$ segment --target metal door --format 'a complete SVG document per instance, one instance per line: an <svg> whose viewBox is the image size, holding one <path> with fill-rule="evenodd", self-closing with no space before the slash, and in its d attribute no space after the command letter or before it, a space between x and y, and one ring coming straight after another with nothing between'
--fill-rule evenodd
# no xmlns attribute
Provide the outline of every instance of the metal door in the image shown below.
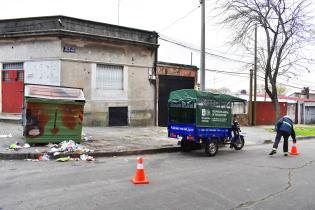
<svg viewBox="0 0 315 210"><path fill-rule="evenodd" d="M192 77L186 77L172 76L160 75L159 78L159 84L158 105L158 125L161 126L167 126L168 120L168 98L171 91L182 89L193 89L194 87L194 78Z"/></svg>
<svg viewBox="0 0 315 210"><path fill-rule="evenodd" d="M314 124L315 122L315 107L311 107L307 106L306 108L305 106L305 124Z"/></svg>
<svg viewBox="0 0 315 210"><path fill-rule="evenodd" d="M127 126L128 124L128 107L109 107L109 126Z"/></svg>
<svg viewBox="0 0 315 210"><path fill-rule="evenodd" d="M23 64L5 64L3 65L2 76L2 112L9 113L21 113L22 106L23 100L24 75Z"/></svg>

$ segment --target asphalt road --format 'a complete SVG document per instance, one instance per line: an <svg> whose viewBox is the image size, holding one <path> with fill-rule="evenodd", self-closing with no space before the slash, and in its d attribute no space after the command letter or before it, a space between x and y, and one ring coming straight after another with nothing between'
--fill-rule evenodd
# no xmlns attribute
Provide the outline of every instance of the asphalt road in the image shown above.
<svg viewBox="0 0 315 210"><path fill-rule="evenodd" d="M101 158L94 162L75 161L62 163L51 161L39 162L17 161L0 161L0 210L25 209L76 209L172 209L307 209L315 209L315 184L314 180L315 169L314 164L315 158L314 154L315 139L298 142L298 148L301 152L301 156L294 156L284 157L280 148L277 155L271 157L267 155L271 148L271 145L244 146L244 150L236 151L221 147L216 157L205 157L202 150L189 153L173 153L144 156L144 163L145 173L151 183L147 185L133 185L129 180L135 175L136 165L136 156Z"/></svg>

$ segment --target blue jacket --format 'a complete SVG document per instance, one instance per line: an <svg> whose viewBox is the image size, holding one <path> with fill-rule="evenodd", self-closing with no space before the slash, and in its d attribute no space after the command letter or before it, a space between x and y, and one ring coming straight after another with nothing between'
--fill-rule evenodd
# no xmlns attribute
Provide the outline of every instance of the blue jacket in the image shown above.
<svg viewBox="0 0 315 210"><path fill-rule="evenodd" d="M287 133L287 134L292 136L293 140L295 140L295 132L293 127L293 123L291 119L285 116L281 118L277 123L276 128L277 126L277 131L281 131Z"/></svg>

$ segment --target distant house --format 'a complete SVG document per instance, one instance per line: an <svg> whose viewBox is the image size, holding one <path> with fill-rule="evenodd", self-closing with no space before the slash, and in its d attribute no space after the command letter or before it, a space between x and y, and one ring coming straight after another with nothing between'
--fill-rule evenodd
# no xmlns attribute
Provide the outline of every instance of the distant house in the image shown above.
<svg viewBox="0 0 315 210"><path fill-rule="evenodd" d="M295 123L304 124L315 124L315 99L311 99L287 96L278 96L280 104L280 114L281 116L285 115L289 115ZM267 94L257 94L256 111L256 125L273 125L275 121L275 112L273 104L271 100ZM240 97L248 100L248 95L242 95L238 97Z"/></svg>
<svg viewBox="0 0 315 210"><path fill-rule="evenodd" d="M0 20L0 65L1 69L0 100L0 113L21 113L23 97L23 87L25 83L82 88L86 99L86 103L84 111L84 123L88 125L112 126L117 125L154 125L156 109L155 88L155 81L150 77L155 74L155 69L157 60L158 36L157 32L136 29L85 20L62 16L51 16L49 17L40 17L16 19Z"/></svg>
<svg viewBox="0 0 315 210"><path fill-rule="evenodd" d="M300 92L295 92L289 95L291 97L304 98L315 99L315 94L314 92L310 92L309 88L305 88Z"/></svg>

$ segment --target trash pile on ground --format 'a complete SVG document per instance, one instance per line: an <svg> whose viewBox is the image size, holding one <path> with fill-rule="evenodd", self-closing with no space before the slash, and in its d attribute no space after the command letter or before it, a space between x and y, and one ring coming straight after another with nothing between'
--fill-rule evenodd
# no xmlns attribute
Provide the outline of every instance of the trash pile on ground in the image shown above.
<svg viewBox="0 0 315 210"><path fill-rule="evenodd" d="M87 154L94 151L89 149L88 149L83 146L84 145L78 144L72 140L68 140L70 141L64 141L58 144L48 144L47 147L49 147L48 154L50 154L54 156L55 157L60 157L55 161L61 162L65 162L71 160L77 160L94 161L95 159ZM69 157L71 156L72 158Z"/></svg>
<svg viewBox="0 0 315 210"><path fill-rule="evenodd" d="M80 160L87 161L93 161L96 159L88 154L93 152L94 151L87 148L86 148L81 144L79 144L72 140L68 140L70 141L64 141L58 144L54 144L50 143L45 147L49 148L41 155L36 159L27 159L25 160L32 161L47 161L51 159L56 159L57 162L65 162L70 160L74 160L76 161ZM10 145L8 149L17 151L23 148L30 148L31 146L27 143L24 144L19 142L17 142Z"/></svg>

